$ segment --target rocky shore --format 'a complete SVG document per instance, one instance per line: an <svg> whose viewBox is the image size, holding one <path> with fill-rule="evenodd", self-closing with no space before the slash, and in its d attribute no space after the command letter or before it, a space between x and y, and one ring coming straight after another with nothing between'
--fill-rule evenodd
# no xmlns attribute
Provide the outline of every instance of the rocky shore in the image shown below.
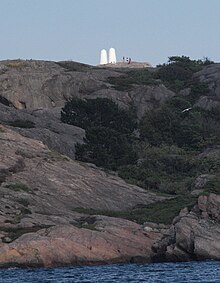
<svg viewBox="0 0 220 283"><path fill-rule="evenodd" d="M220 195L214 193L198 195L197 204L190 208L183 208L170 225L148 222L141 224L118 217L104 216L106 211L121 212L156 204L166 200L171 197L154 193L134 185L128 184L113 172L101 169L92 164L84 163L75 160L75 143L83 143L85 132L82 128L60 123L60 111L66 100L73 96L83 98L110 97L122 107L127 108L132 104L136 107L138 118L142 117L145 112L158 107L175 94L163 85L134 85L130 91L117 89L109 82L108 77L118 77L125 74L119 69L94 67L73 62L57 62L13 60L0 62L0 267L56 266L132 262L184 261L214 259L220 261ZM202 97L196 102L202 108L209 109L214 105L219 105L219 86L220 79L219 64L214 64L205 68L196 75L209 84L211 95ZM179 95L188 95L186 90ZM208 149L209 154L215 149Z"/></svg>
<svg viewBox="0 0 220 283"><path fill-rule="evenodd" d="M220 259L220 195L199 196L198 204L189 211L184 208L170 226L162 224L146 223L142 225L123 219L98 215L89 215L74 211L78 207L96 207L102 210L123 210L136 205L145 205L165 199L155 195L135 186L128 185L118 177L104 172L99 169L80 164L62 155L56 155L40 142L22 136L6 127L1 126L0 139L1 166L0 170L1 184L0 247L0 267L19 266L56 266L86 264L97 264L127 262L184 261L207 259Z"/></svg>

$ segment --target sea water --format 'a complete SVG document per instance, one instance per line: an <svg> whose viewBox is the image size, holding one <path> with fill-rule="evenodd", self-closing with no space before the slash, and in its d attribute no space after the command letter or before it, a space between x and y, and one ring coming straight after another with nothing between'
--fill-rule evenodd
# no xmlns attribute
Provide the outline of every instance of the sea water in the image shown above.
<svg viewBox="0 0 220 283"><path fill-rule="evenodd" d="M0 269L0 282L3 283L44 283L48 282L65 283L73 282L86 283L115 283L113 282L124 283L130 282L135 283L144 282L155 283L164 282L173 283L171 282L180 283L192 282L203 283L216 282L220 283L220 262L216 261L207 261L203 262L171 263L139 264L121 264L85 267L45 268L32 268L22 269L16 268Z"/></svg>

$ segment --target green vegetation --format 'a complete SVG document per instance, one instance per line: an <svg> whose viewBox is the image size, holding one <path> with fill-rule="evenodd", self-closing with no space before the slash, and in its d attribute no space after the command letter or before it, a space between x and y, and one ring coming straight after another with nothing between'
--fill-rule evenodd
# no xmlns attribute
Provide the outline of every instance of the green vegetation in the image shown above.
<svg viewBox="0 0 220 283"><path fill-rule="evenodd" d="M106 168L112 170L117 170L118 167L124 164L134 164L137 158L137 157L133 149L128 136L112 129L105 127L94 127L96 128L91 128L86 131L86 138L85 140L86 144L82 145L76 145L76 159L83 161L93 163L98 166Z"/></svg>
<svg viewBox="0 0 220 283"><path fill-rule="evenodd" d="M163 144L176 145L182 148L188 149L199 150L203 149L214 144L219 140L220 134L220 127L218 121L211 111L207 111L197 107L185 112L181 112L185 109L192 107L192 106L188 100L178 97L174 97L168 101L159 109L146 113L140 122L139 126L141 139L146 141L153 146L160 146Z"/></svg>
<svg viewBox="0 0 220 283"><path fill-rule="evenodd" d="M142 224L146 221L159 223L170 224L175 216L179 213L182 208L186 207L191 208L195 205L196 201L195 197L180 196L175 198L171 199L144 207L140 208L136 208L125 211L110 211L78 208L74 210L80 213L83 213L91 215L104 215L112 217L117 217L126 219L137 222L137 223Z"/></svg>
<svg viewBox="0 0 220 283"><path fill-rule="evenodd" d="M158 66L158 70L156 73L156 77L162 81L166 86L175 92L185 88L192 87L195 83L199 83L197 80L193 79L193 74L201 70L203 66L214 63L207 58L204 58L204 60L192 60L188 57L184 56L181 57L177 56L171 56L173 57L169 57L169 60L167 64L165 64Z"/></svg>
<svg viewBox="0 0 220 283"><path fill-rule="evenodd" d="M142 157L136 165L128 165L120 167L118 171L119 176L126 180L128 182L158 193L164 193L174 195L189 195L194 188L194 181L199 175L206 174L217 175L220 171L220 158L198 158L197 153L183 150L174 147L174 149L181 150L178 154L173 151L172 146L152 147L149 146L141 151ZM216 188L217 190L217 183L215 183Z"/></svg>
<svg viewBox="0 0 220 283"><path fill-rule="evenodd" d="M27 227L23 228L5 227L0 227L0 231L3 231L8 233L7 236L8 237L10 238L10 242L11 242L15 240L21 236L28 233L33 233L38 231L39 230L50 227L52 226L46 225L40 225L42 226ZM2 237L2 242L9 242L8 240L6 241L6 237Z"/></svg>
<svg viewBox="0 0 220 283"><path fill-rule="evenodd" d="M80 224L74 224L75 227L80 228L88 229L94 231L99 231L96 229L96 225L94 224L82 223L78 223Z"/></svg>
<svg viewBox="0 0 220 283"><path fill-rule="evenodd" d="M52 150L48 152L45 155L44 160L49 163L57 162L62 161L68 161L70 160L67 156L63 155L56 151Z"/></svg>
<svg viewBox="0 0 220 283"><path fill-rule="evenodd" d="M207 183L204 188L204 192L201 194L207 194L207 195L211 193L220 194L220 178L217 176L215 177L207 182Z"/></svg>
<svg viewBox="0 0 220 283"><path fill-rule="evenodd" d="M131 90L134 84L143 85L157 85L160 83L159 82L155 77L153 72L146 69L139 69L141 70L130 71L125 74L127 75L124 75L116 77L109 77L108 82L112 84L116 90L123 91Z"/></svg>
<svg viewBox="0 0 220 283"><path fill-rule="evenodd" d="M5 187L11 190L20 192L24 191L22 192L28 192L32 191L26 184L20 183L8 183L10 184L6 184Z"/></svg>
<svg viewBox="0 0 220 283"><path fill-rule="evenodd" d="M111 100L106 98L87 99L83 100L78 98L73 98L67 102L61 112L61 121L65 123L71 124L82 128L87 130L87 129L95 127L106 127L114 130L119 131L124 134L132 133L136 125L135 118L133 113L119 108L118 105Z"/></svg>
<svg viewBox="0 0 220 283"><path fill-rule="evenodd" d="M7 62L7 67L18 69L20 69L28 66L26 61L19 59L17 60L12 60L9 62Z"/></svg>
<svg viewBox="0 0 220 283"><path fill-rule="evenodd" d="M79 160L92 163L99 166L112 170L117 170L118 167L125 164L133 164L136 160L137 156L132 147L132 142L134 138L133 133L136 126L136 123L134 115L132 111L126 111L119 108L117 104L110 100L105 98L90 99L82 100L75 98L66 103L61 113L61 120L66 123L75 125L85 129L86 133L85 144L76 144L76 158Z"/></svg>
<svg viewBox="0 0 220 283"><path fill-rule="evenodd" d="M147 221L153 221L167 223L184 207L193 205L196 199L189 194L194 188L195 179L202 174L209 174L218 176L220 172L220 159L216 157L203 157L199 154L207 148L211 148L220 143L220 107L205 110L195 106L194 103L202 96L208 94L208 86L195 78L194 74L205 66L212 63L209 59L199 60L192 60L185 56L180 57L174 56L169 58L168 63L160 66L154 71L144 70L129 71L123 76L109 78L109 82L118 90L129 90L135 85L155 85L162 83L177 94L160 106L156 105L155 109L146 113L140 121L135 120L134 109L127 111L121 109L112 101L108 99L88 99L84 100L76 99L67 102L61 113L63 122L84 128L86 132L85 144L76 146L76 156L78 160L89 162L104 168L117 171L118 175L128 182L160 194L173 195L174 199L149 206L119 213L91 210L86 212L90 214L102 214L126 218L140 222ZM205 186L204 193L213 192L219 192L220 182L218 178L212 178ZM180 91L188 89L185 95L180 95Z"/></svg>

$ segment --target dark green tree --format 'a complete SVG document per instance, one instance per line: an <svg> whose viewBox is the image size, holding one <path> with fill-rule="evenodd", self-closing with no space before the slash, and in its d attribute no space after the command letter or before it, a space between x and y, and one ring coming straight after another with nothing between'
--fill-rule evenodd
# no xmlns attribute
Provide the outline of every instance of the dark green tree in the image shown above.
<svg viewBox="0 0 220 283"><path fill-rule="evenodd" d="M111 100L106 98L86 99L73 98L67 102L61 112L61 120L62 122L70 124L86 129L94 127L107 127L123 133L132 133L136 125L135 117L132 111L127 111L123 109L119 108L117 104Z"/></svg>
<svg viewBox="0 0 220 283"><path fill-rule="evenodd" d="M86 134L85 143L81 145L79 144L76 145L76 158L79 160L93 163L99 166L113 170L116 170L119 166L131 163L132 164L136 161L137 157L132 147L133 136L133 132L136 126L135 116L132 111L127 111L118 107L118 105L111 100L106 98L88 99L82 100L78 98L74 98L67 102L61 112L61 118L63 122L77 126L86 129Z"/></svg>
<svg viewBox="0 0 220 283"><path fill-rule="evenodd" d="M137 160L137 156L132 147L131 142L126 134L123 134L113 129L106 127L93 127L87 129L86 132L85 144L77 144L76 149L76 159L83 161L93 163L98 166L100 166L112 170L116 170L119 166L127 164L133 164Z"/></svg>

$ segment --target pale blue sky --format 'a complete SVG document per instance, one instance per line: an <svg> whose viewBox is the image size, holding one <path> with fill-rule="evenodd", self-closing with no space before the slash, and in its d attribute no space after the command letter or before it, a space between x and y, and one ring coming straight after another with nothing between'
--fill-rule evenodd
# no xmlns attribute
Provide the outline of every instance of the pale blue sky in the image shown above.
<svg viewBox="0 0 220 283"><path fill-rule="evenodd" d="M0 0L0 60L19 58L25 59L64 60L70 59L81 62L95 65L99 63L99 53L102 48L108 49L113 46L116 50L119 61L123 55L138 61L148 61L154 65L166 62L168 57L174 55L185 55L195 59L202 58L206 56L215 61L220 62L220 0Z"/></svg>

